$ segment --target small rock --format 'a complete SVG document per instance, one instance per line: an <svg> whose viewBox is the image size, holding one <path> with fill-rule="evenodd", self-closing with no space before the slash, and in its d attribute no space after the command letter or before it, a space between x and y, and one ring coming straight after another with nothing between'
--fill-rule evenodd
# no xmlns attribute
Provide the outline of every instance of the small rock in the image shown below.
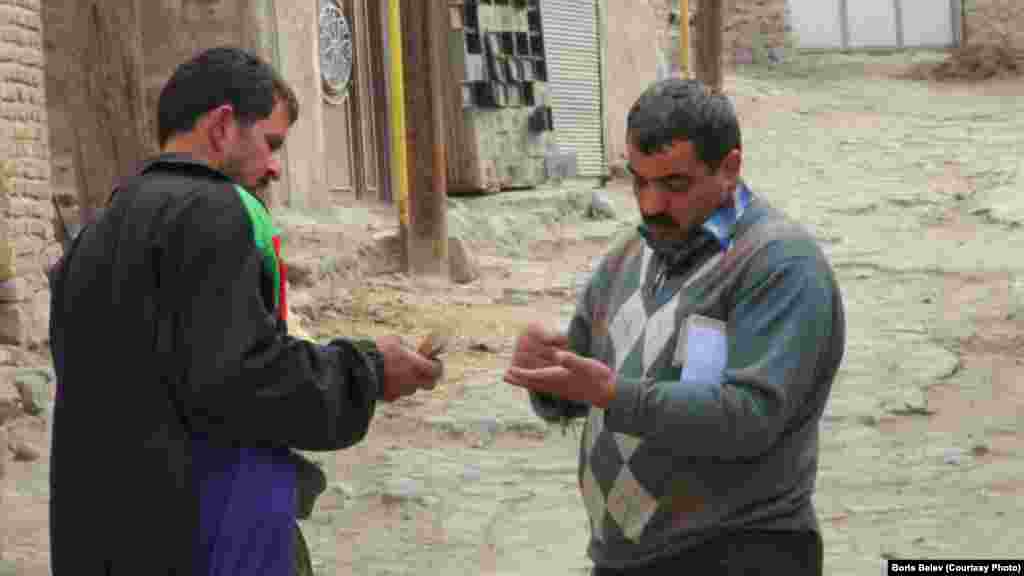
<svg viewBox="0 0 1024 576"><path fill-rule="evenodd" d="M14 461L21 462L34 462L40 458L40 452L28 443L19 440L11 443L10 448L14 458Z"/></svg>
<svg viewBox="0 0 1024 576"><path fill-rule="evenodd" d="M398 504L410 502L425 503L427 495L424 487L418 482L410 478L398 478L388 482L381 492L381 499L386 504Z"/></svg>
<svg viewBox="0 0 1024 576"><path fill-rule="evenodd" d="M475 258L472 254L464 241L460 237L452 236L449 240L448 250L449 254L449 264L450 276L453 282L457 284L468 284L478 279L480 275L479 266Z"/></svg>
<svg viewBox="0 0 1024 576"><path fill-rule="evenodd" d="M614 219L616 216L615 210L606 193L600 190L594 190L591 197L591 201L587 209L587 217L595 220Z"/></svg>
<svg viewBox="0 0 1024 576"><path fill-rule="evenodd" d="M964 454L960 449L954 448L946 450L943 455L943 462L948 465L958 466L962 463Z"/></svg>
<svg viewBox="0 0 1024 576"><path fill-rule="evenodd" d="M983 444L978 444L973 447L971 451L974 456L978 457L988 455L991 451L987 445Z"/></svg>
<svg viewBox="0 0 1024 576"><path fill-rule="evenodd" d="M503 431L504 427L503 423L495 417L484 417L472 422L470 426L474 431L490 435L494 435Z"/></svg>
<svg viewBox="0 0 1024 576"><path fill-rule="evenodd" d="M45 371L34 369L20 371L15 377L14 383L20 395L24 411L29 414L36 415L42 414L49 400L49 393L50 375Z"/></svg>
<svg viewBox="0 0 1024 576"><path fill-rule="evenodd" d="M483 477L482 469L468 464L460 474L460 479L464 482L479 482Z"/></svg>

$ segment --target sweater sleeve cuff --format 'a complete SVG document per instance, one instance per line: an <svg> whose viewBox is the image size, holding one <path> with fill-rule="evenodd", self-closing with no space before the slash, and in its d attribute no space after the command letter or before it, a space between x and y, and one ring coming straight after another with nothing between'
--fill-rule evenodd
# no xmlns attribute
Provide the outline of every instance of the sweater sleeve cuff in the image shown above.
<svg viewBox="0 0 1024 576"><path fill-rule="evenodd" d="M615 397L607 407L605 415L605 425L610 431L637 436L642 436L643 423L641 416L641 409L644 393L647 387L647 380L617 376Z"/></svg>
<svg viewBox="0 0 1024 576"><path fill-rule="evenodd" d="M380 400L383 393L383 380L385 371L384 366L384 359L374 340L355 340L350 342L364 357L367 361L368 368L371 373L371 378L374 387L372 391L375 399Z"/></svg>

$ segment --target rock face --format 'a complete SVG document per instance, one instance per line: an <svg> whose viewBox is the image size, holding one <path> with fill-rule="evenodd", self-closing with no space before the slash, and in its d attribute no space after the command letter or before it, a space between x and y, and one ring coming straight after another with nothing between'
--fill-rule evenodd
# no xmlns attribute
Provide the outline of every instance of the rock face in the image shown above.
<svg viewBox="0 0 1024 576"><path fill-rule="evenodd" d="M467 284L473 282L480 276L479 267L474 256L461 238L453 236L449 238L449 244L450 274L452 281L458 284Z"/></svg>

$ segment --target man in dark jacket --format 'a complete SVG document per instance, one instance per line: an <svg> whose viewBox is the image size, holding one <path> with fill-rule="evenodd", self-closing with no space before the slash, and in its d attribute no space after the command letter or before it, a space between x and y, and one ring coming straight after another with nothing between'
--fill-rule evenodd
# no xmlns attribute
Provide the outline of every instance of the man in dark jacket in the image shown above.
<svg viewBox="0 0 1024 576"><path fill-rule="evenodd" d="M264 191L281 173L276 156L299 112L295 94L266 63L239 49L221 48L204 52L178 68L163 89L159 102L159 137L163 153L121 184L103 215L79 234L52 277L51 344L58 382L51 463L51 557L54 576L241 575L290 576L294 573L297 457L293 450L338 450L359 442L366 434L377 399L389 401L434 387L441 374L441 365L404 347L396 336L360 342L339 338L324 346L287 336L285 285L280 239L267 211Z"/></svg>

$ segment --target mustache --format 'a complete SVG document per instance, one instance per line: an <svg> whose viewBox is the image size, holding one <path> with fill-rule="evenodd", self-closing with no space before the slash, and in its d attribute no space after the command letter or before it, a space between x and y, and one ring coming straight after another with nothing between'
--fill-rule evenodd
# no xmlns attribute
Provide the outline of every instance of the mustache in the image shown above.
<svg viewBox="0 0 1024 576"><path fill-rule="evenodd" d="M644 223L649 226L664 228L678 228L679 224L669 215L664 213L653 215L642 215Z"/></svg>

